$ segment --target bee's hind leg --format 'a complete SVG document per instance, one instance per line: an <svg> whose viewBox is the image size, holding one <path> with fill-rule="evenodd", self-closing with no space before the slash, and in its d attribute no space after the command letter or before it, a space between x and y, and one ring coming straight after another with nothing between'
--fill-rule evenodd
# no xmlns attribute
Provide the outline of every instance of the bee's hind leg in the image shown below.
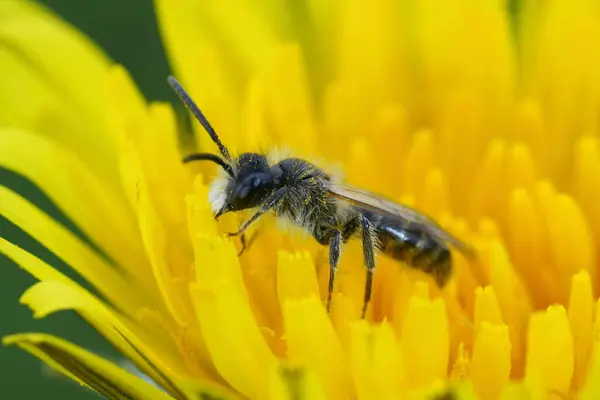
<svg viewBox="0 0 600 400"><path fill-rule="evenodd" d="M361 319L365 318L368 305L371 299L373 275L375 268L375 249L373 241L373 226L366 216L362 215L361 216L362 238L364 261L367 270L365 286L363 308L361 314Z"/></svg>
<svg viewBox="0 0 600 400"><path fill-rule="evenodd" d="M335 230L330 241L329 246L329 260L330 270L328 286L327 305L327 312L329 313L331 306L332 295L333 291L333 287L339 259L340 253L341 237L341 233L339 230Z"/></svg>

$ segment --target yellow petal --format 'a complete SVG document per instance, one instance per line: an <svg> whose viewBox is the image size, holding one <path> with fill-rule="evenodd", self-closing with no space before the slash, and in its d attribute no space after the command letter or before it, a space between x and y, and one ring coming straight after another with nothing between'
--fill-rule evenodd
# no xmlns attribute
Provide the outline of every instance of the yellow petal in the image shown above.
<svg viewBox="0 0 600 400"><path fill-rule="evenodd" d="M576 144L574 154L574 166L573 189L574 195L584 211L589 222L590 228L594 234L595 242L597 248L600 244L600 208L596 207L596 201L600 195L600 140L596 137L581 137Z"/></svg>
<svg viewBox="0 0 600 400"><path fill-rule="evenodd" d="M49 314L64 310L75 310L141 370L161 385L171 394L192 393L209 388L232 394L218 385L222 383L215 376L213 367L206 355L197 353L206 351L200 347L191 331L169 329L165 322L158 321L140 316L141 321L133 322L122 317L119 313L103 303L75 284L67 284L51 281L35 284L22 295L21 302L33 309L35 318L42 318ZM35 272L39 270L39 264L31 267ZM153 310L149 310L141 315L149 313Z"/></svg>
<svg viewBox="0 0 600 400"><path fill-rule="evenodd" d="M223 49L221 39L214 31L206 28L213 26L206 8L206 4L188 0L154 0L160 30L174 70L178 78L206 116L230 151L235 153L235 146L243 143L236 133L239 129L238 110L234 94L243 91L243 85L236 86L236 75L228 74L230 65L235 65L244 75L250 66L241 64L239 60L227 51L218 51ZM192 125L197 133L196 138L199 144L199 148L212 151L214 145L200 126L195 121ZM199 69L202 73L198 74Z"/></svg>
<svg viewBox="0 0 600 400"><path fill-rule="evenodd" d="M295 45L283 45L274 48L271 62L267 70L265 84L266 118L273 130L273 134L278 141L303 154L310 154L314 152L316 147L317 133L314 119L312 99L300 49Z"/></svg>
<svg viewBox="0 0 600 400"><path fill-rule="evenodd" d="M138 181L138 187L137 210L141 235L147 252L155 279L160 290L162 299L170 316L181 326L185 326L192 318L193 313L190 299L186 291L178 290L176 283L176 278L183 279L188 277L176 275L178 271L170 268L169 261L173 264L180 260L169 259L169 251L166 232L162 222L159 218L154 206L149 196L144 177L139 176ZM190 270L187 276L192 275ZM191 265L187 268L191 270Z"/></svg>
<svg viewBox="0 0 600 400"><path fill-rule="evenodd" d="M475 312L474 323L475 327L479 328L480 324L484 322L488 322L497 325L502 323L502 318L495 293L492 286L489 286L482 288L476 288L476 295Z"/></svg>
<svg viewBox="0 0 600 400"><path fill-rule="evenodd" d="M152 302L141 291L139 286L133 284L120 273L73 234L20 196L0 186L0 202L2 214L34 238L42 243L51 251L61 258L90 283L99 290L102 295L132 314L137 310Z"/></svg>
<svg viewBox="0 0 600 400"><path fill-rule="evenodd" d="M123 154L125 147L130 146L135 150L135 154L139 159L139 151L136 149L135 134L130 131L141 131L140 134L148 134L150 124L147 117L145 100L135 87L127 71L121 65L117 65L110 68L106 74L104 92L109 103L107 107L108 113L108 120L115 135L115 141L118 146L120 162L119 165L121 172L121 181L133 209L135 204L135 197L131 192L135 190L135 182L131 183L128 178L126 169L129 166L124 159L125 154ZM134 170L130 174L134 174L138 171Z"/></svg>
<svg viewBox="0 0 600 400"><path fill-rule="evenodd" d="M180 81L186 85L190 82L192 66L191 61L195 59L195 51L197 47L202 48L210 40L210 36L205 34L205 26L199 22L199 17L205 17L200 12L196 12L198 4L187 0L178 0L172 1L154 0L154 6L157 17L158 25L172 68ZM187 70L188 74L184 76Z"/></svg>
<svg viewBox="0 0 600 400"><path fill-rule="evenodd" d="M475 221L479 218L492 216L496 217L501 216L501 197L496 195L497 184L501 181L504 173L504 159L507 151L505 141L498 139L490 141L487 146L479 163L475 169L476 172L472 184L471 193L468 206L465 211L470 218Z"/></svg>
<svg viewBox="0 0 600 400"><path fill-rule="evenodd" d="M209 188L203 182L203 176L197 175L194 181L194 191L186 196L186 201L188 216L188 232L191 237L195 237L198 231L211 235L217 235L218 231L218 226L214 218L211 210L210 203L206 201L209 195Z"/></svg>
<svg viewBox="0 0 600 400"><path fill-rule="evenodd" d="M542 212L530 192L522 188L517 188L511 194L509 212L509 227L511 234L509 238L509 246L514 264L520 268L516 270L520 273L533 301L537 305L548 304L555 300L558 291L557 282L554 278L552 272L547 266L550 262L548 254L548 240ZM540 264L547 267L539 268Z"/></svg>
<svg viewBox="0 0 600 400"><path fill-rule="evenodd" d="M523 141L527 145L535 159L535 167L539 174L544 175L547 170L547 166L549 161L548 153L551 146L546 145L547 138L546 133L545 121L541 105L537 99L528 98L520 102L516 106L514 120L514 129L516 134L516 138Z"/></svg>
<svg viewBox="0 0 600 400"><path fill-rule="evenodd" d="M561 306L551 306L544 312L535 313L531 318L527 336L527 355L526 376L535 379L539 379L541 385L547 391L554 391L560 393L568 393L574 368L574 353L572 335L565 309Z"/></svg>
<svg viewBox="0 0 600 400"><path fill-rule="evenodd" d="M351 328L352 324L356 319L359 314L362 304L357 304L354 299L342 293L334 294L332 301L331 320L340 342L344 349L349 349L351 338Z"/></svg>
<svg viewBox="0 0 600 400"><path fill-rule="evenodd" d="M284 304L287 299L299 299L312 296L320 297L318 283L316 278L314 265L308 253L295 254L291 254L284 252L278 252L278 267L277 272L279 303Z"/></svg>
<svg viewBox="0 0 600 400"><path fill-rule="evenodd" d="M511 347L508 330L505 325L494 325L488 322L483 322L480 327L474 346L470 372L470 376L477 391L481 398L493 400L498 399L502 390L509 381L511 366Z"/></svg>
<svg viewBox="0 0 600 400"><path fill-rule="evenodd" d="M330 398L352 398L355 392L346 358L340 343L330 322L324 307L317 297L312 296L298 300L288 299L283 305L283 313L289 361L294 364L304 366L315 372L329 399Z"/></svg>
<svg viewBox="0 0 600 400"><path fill-rule="evenodd" d="M266 344L245 299L241 299L239 293L233 289L231 285L223 282L222 285L213 284L211 289L205 289L198 286L192 286L191 291L202 335L206 343L211 359L220 375L236 390L248 397L255 398L263 398L268 391L268 378L264 372L275 365L275 359Z"/></svg>
<svg viewBox="0 0 600 400"><path fill-rule="evenodd" d="M568 307L568 314L574 343L575 361L574 377L572 385L575 390L579 389L586 380L588 367L593 340L594 297L589 274L587 271L582 271L572 278L571 291Z"/></svg>
<svg viewBox="0 0 600 400"><path fill-rule="evenodd" d="M424 188L424 182L422 178L423 171L427 171L431 168L435 166L435 143L432 132L425 130L416 132L413 138L413 143L407 156L405 174L403 180L405 187L404 193L410 193L419 198L423 198Z"/></svg>
<svg viewBox="0 0 600 400"><path fill-rule="evenodd" d="M265 149L271 149L275 146L271 136L264 133L269 129L267 124L266 111L265 84L263 76L257 76L248 85L243 103L241 112L242 118L241 126L244 131L240 140L240 145L247 151L253 151L266 152Z"/></svg>
<svg viewBox="0 0 600 400"><path fill-rule="evenodd" d="M127 269L138 278L138 282L148 288L152 287L144 268L146 260L132 214L120 195L111 190L74 154L44 137L18 129L2 128L0 132L0 166L10 169L28 178L47 194L54 203L69 216L78 227L97 245L122 267Z"/></svg>
<svg viewBox="0 0 600 400"><path fill-rule="evenodd" d="M172 53L171 59L184 61L192 58L205 48L207 41L218 43L229 56L228 63L235 62L240 70L245 73L251 72L263 65L278 36L278 31L289 28L283 13L285 9L276 1L269 1L258 4L248 1L230 3L227 1L215 3L199 3L188 0L180 0L173 2L158 0L157 4L160 25L165 39ZM179 71L190 71L194 69L188 64L186 69L177 64ZM179 41L189 44L189 46L177 45ZM198 43L190 38L198 38Z"/></svg>
<svg viewBox="0 0 600 400"><path fill-rule="evenodd" d="M447 215L450 211L450 194L447 181L442 170L435 168L426 172L422 197L417 199L418 203L422 206L423 210L427 210L428 214L434 217Z"/></svg>
<svg viewBox="0 0 600 400"><path fill-rule="evenodd" d="M124 398L168 400L173 398L148 383L104 359L70 343L50 335L30 333L13 335L3 338L3 344L8 345L17 345L40 359L53 368L80 383L94 390L108 399L120 400Z"/></svg>
<svg viewBox="0 0 600 400"><path fill-rule="evenodd" d="M160 212L175 243L186 244L188 237L184 235L186 223L185 219L184 196L192 188L186 175L177 146L174 117L169 106L156 104L149 108L127 71L119 65L110 69L106 81L111 122L121 150L120 156L122 168L132 167L122 158L135 157L147 185L147 190L155 206ZM134 148L126 148L130 143ZM126 192L133 190L125 187ZM129 183L124 179L125 186ZM133 150L131 155L128 150Z"/></svg>
<svg viewBox="0 0 600 400"><path fill-rule="evenodd" d="M191 285L191 294L201 332L212 360L218 372L229 384L243 395L254 398L264 398L268 396L269 378L267 372L276 365L276 360L263 337L248 300L235 251L231 242L199 235L196 239L196 260L197 282ZM221 260L221 266L214 268L213 260Z"/></svg>
<svg viewBox="0 0 600 400"><path fill-rule="evenodd" d="M400 398L406 387L406 380L404 374L405 368L402 361L402 354L391 327L385 322L376 327L372 327L363 321L352 323L351 330L352 337L350 351L352 371L359 399L363 400L372 399L395 399Z"/></svg>
<svg viewBox="0 0 600 400"><path fill-rule="evenodd" d="M123 319L120 314L105 305L82 288L76 283L39 259L0 238L0 250L36 278L44 282L31 288L21 297L21 302L29 306L34 312L35 317L42 318L51 313L68 309L76 310L92 325L108 339L124 354L156 381L167 385L168 372L163 375L157 374L156 366L160 367L163 371L167 371L171 368L176 371L184 366L185 362L178 357L178 352L171 341L163 338L155 339L149 336L136 324L131 324L129 320ZM152 325L154 320L142 320L150 332L153 328L162 334L165 330L164 324ZM210 365L199 365L205 371L210 371ZM170 381L177 381L176 377L170 376ZM138 350L144 350L143 357Z"/></svg>
<svg viewBox="0 0 600 400"><path fill-rule="evenodd" d="M125 193L132 207L136 212L141 229L146 250L150 247L154 274L163 274L156 281L164 285L172 285L172 280L186 281L192 278L192 250L187 231L187 227L184 192L183 188L185 179L181 178L180 185L176 184L165 187L159 182L170 178L157 179L155 159L149 160L148 156L155 151L147 141L139 139L145 135L153 136L150 128L155 125L165 125L150 119L141 96L135 89L125 70L119 67L111 69L107 84L109 93L114 97L112 119L118 138L122 184ZM163 191L175 191L175 187L182 190L177 200L169 195L161 195ZM157 259L162 259L162 263L168 265L168 271L164 265L160 268ZM166 272L172 275L169 279L161 280ZM173 295L167 302L173 301L182 303ZM132 130L141 132L141 136L130 134ZM153 214L152 224L149 224L149 214ZM184 287L180 293L186 293L188 287ZM164 230L172 233L168 235L163 235ZM160 291L170 291L163 286ZM150 225L155 226L151 232ZM153 207L147 206L150 201ZM153 168L147 165L154 164Z"/></svg>
<svg viewBox="0 0 600 400"><path fill-rule="evenodd" d="M325 88L323 103L323 114L324 138L326 138L326 145L322 150L325 156L338 158L342 155L346 154L348 143L348 132L352 132L355 128L355 114L359 110L352 108L353 104L348 100L353 94L356 98L356 93L352 93L347 84L339 82L335 82Z"/></svg>
<svg viewBox="0 0 600 400"><path fill-rule="evenodd" d="M455 192L457 196L456 200L459 204L465 193L471 189L468 183L472 180L474 168L481 152L484 148L486 136L480 133L485 130L488 135L494 130L495 125L484 125L484 118L488 115L484 110L484 106L479 93L474 89L465 87L450 94L445 104L441 106L442 117L439 122L439 133L436 140L439 149L443 149L443 153L439 151L437 163L441 164L448 175L453 177L458 184ZM455 140L458 136L461 140Z"/></svg>
<svg viewBox="0 0 600 400"><path fill-rule="evenodd" d="M118 189L118 173L115 162L114 141L106 123L105 112L105 99L102 95L102 81L109 63L105 56L81 33L55 16L37 3L29 1L7 0L0 3L0 86L0 102L4 105L0 111L0 125L18 127L50 137L84 159L94 173L113 189Z"/></svg>
<svg viewBox="0 0 600 400"><path fill-rule="evenodd" d="M507 15L508 11L501 2L460 2L446 1L439 3L432 1L423 1L414 8L415 25L411 27L418 33L417 44L421 58L421 67L428 82L444 87L451 86L449 80L444 78L450 73L456 74L455 79L459 83L484 86L482 89L491 91L495 100L505 99L511 87L512 78L513 49L511 45L511 35ZM468 54L480 54L485 73L479 75L477 66L469 63ZM492 91L498 87L502 87L502 91L496 94ZM445 67L451 72L443 71ZM484 35L482 39L477 35Z"/></svg>
<svg viewBox="0 0 600 400"><path fill-rule="evenodd" d="M176 384L180 384L180 379L176 375L184 373L185 364L170 337L151 336L145 330L123 318L114 310L103 304L80 287L51 281L46 281L34 285L23 294L20 301L32 309L36 318L42 318L52 313L65 310L75 310L143 371L157 381L170 389L177 389Z"/></svg>
<svg viewBox="0 0 600 400"><path fill-rule="evenodd" d="M366 137L360 136L351 141L349 151L346 157L347 166L344 172L347 176L347 180L358 187L368 187L372 190L378 193L383 193L384 182L380 179L376 179L378 166L373 161L373 146ZM391 193L394 195L397 193Z"/></svg>
<svg viewBox="0 0 600 400"><path fill-rule="evenodd" d="M173 109L169 104L161 103L153 103L148 107L149 118L153 128L152 131L153 137L144 139L153 141L152 145L157 152L161 162L155 164L160 166L162 174L156 179L166 179L170 190L173 192L168 194L173 197L182 196L189 191L191 182L183 167L181 154L179 150L179 144L180 136L177 130L177 123ZM172 208L177 205L171 205Z"/></svg>
<svg viewBox="0 0 600 400"><path fill-rule="evenodd" d="M538 201L546 222L548 234L548 250L551 257L555 278L559 283L569 280L573 274L582 269L588 270L593 278L595 274L594 262L595 257L590 229L586 220L578 204L568 195L554 192L545 185L538 187ZM567 285L561 285L562 290L557 292L554 298L562 303L566 301L568 294Z"/></svg>
<svg viewBox="0 0 600 400"><path fill-rule="evenodd" d="M276 400L299 400L297 399L323 400L327 399L321 385L313 373L303 368L296 368L289 366L280 366L272 375L270 393L269 399Z"/></svg>
<svg viewBox="0 0 600 400"><path fill-rule="evenodd" d="M452 383L437 382L425 388L414 390L412 390L407 398L412 400L450 399L453 400L474 400L477 398L471 385L467 382L460 382Z"/></svg>
<svg viewBox="0 0 600 400"><path fill-rule="evenodd" d="M431 300L417 294L411 298L405 317L402 329L401 347L404 358L404 365L409 366L406 370L407 381L410 387L421 387L429 385L437 379L442 379L446 377L449 359L449 342L448 323L444 304L441 299Z"/></svg>
<svg viewBox="0 0 600 400"><path fill-rule="evenodd" d="M594 349L590 352L591 367L585 383L582 387L578 395L578 399L587 400L591 400L599 398L600 394L600 348L596 345Z"/></svg>
<svg viewBox="0 0 600 400"><path fill-rule="evenodd" d="M147 136L137 137L137 148L144 157L140 160L144 163L144 171L152 196L164 219L168 224L170 230L184 233L186 224L184 202L184 196L192 190L191 181L183 166L179 149L175 117L171 105L154 103L148 109L148 117L152 128ZM188 240L187 235L181 235L182 244ZM143 132L137 132L139 136Z"/></svg>
<svg viewBox="0 0 600 400"><path fill-rule="evenodd" d="M533 379L528 379L518 382L510 382L502 391L501 400L542 400L548 398L548 393L544 391L538 380ZM560 398L562 397L558 396L556 397Z"/></svg>
<svg viewBox="0 0 600 400"><path fill-rule="evenodd" d="M465 351L465 347L464 342L460 342L457 348L456 355L453 354L452 356L454 360L449 376L450 380L465 380L468 376L470 369L471 360L469 359L470 355Z"/></svg>
<svg viewBox="0 0 600 400"><path fill-rule="evenodd" d="M398 159L403 159L405 154L410 133L408 120L409 116L407 110L401 104L395 103L391 103L381 107L377 112L373 120L373 125L370 131L369 140L369 144L374 147L373 154L384 154L389 149L394 148L397 152ZM392 197L399 192L397 185L401 178L402 172L397 163L397 159L386 157L376 157L377 160L370 159L371 163L376 160L381 170L389 171L382 178L387 185L374 189L380 189L382 194ZM394 190L394 193L390 193L389 190Z"/></svg>
<svg viewBox="0 0 600 400"><path fill-rule="evenodd" d="M348 110L346 117L352 121L353 127L349 134L359 134L367 128L369 120L379 107L389 102L403 100L403 95L406 90L407 82L402 70L407 68L403 58L405 35L403 35L404 17L397 2L385 0L372 1L367 8L362 2L354 0L330 4L332 15L336 16L335 26L336 32L331 38L335 41L333 51L329 50L326 60L336 69L336 78L348 85L355 96L345 98ZM366 20L378 22L367 30L363 29Z"/></svg>
<svg viewBox="0 0 600 400"><path fill-rule="evenodd" d="M550 175L563 177L564 165L569 164L571 155L569 150L577 134L593 132L598 128L598 123L596 111L600 105L600 30L597 6L593 1L581 0L571 2L549 1L541 7L536 3L524 3L522 15L519 21L522 31L521 58L522 56L524 91L530 96L539 98L543 106L547 129L545 135L553 146L548 146L550 163L548 165ZM579 46L572 45L579 42Z"/></svg>
<svg viewBox="0 0 600 400"><path fill-rule="evenodd" d="M504 178L506 190L508 192L516 187L523 187L527 188L534 184L536 176L535 166L535 162L532 158L529 147L523 143L517 142L511 146L507 155L507 170Z"/></svg>

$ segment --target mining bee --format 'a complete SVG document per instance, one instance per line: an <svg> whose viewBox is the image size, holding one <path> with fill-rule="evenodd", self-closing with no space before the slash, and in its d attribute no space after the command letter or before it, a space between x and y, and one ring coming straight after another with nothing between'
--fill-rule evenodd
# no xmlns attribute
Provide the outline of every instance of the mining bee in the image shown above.
<svg viewBox="0 0 600 400"><path fill-rule="evenodd" d="M355 237L361 238L366 269L366 282L361 317L364 319L371 294L376 251L430 274L441 288L446 284L452 272L452 257L449 247L451 245L469 257L474 253L470 247L447 232L429 218L413 209L360 189L353 188L343 184L312 163L298 158L288 158L274 162L267 155L248 152L233 158L203 114L182 86L174 77L170 76L167 81L207 132L220 151L221 156L209 153L193 153L183 159L184 163L201 160L214 162L225 172L210 184L209 200L216 219L225 213L257 208L256 212L240 226L237 232L226 234L230 236L240 236L243 251L246 247L244 232L265 213L273 212L276 217L285 219L309 233L322 245L328 246L330 271L328 285L327 310L330 310L334 282L342 244Z"/></svg>

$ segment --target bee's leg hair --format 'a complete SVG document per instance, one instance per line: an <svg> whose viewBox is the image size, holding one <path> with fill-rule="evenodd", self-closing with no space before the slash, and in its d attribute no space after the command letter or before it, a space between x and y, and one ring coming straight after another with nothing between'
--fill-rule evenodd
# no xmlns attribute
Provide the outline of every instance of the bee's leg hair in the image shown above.
<svg viewBox="0 0 600 400"><path fill-rule="evenodd" d="M267 212L273 207L275 206L278 201L282 199L288 189L285 187L280 188L263 203L261 207L254 215L244 222L241 225L237 232L232 232L226 233L227 237L243 235L246 229L261 216Z"/></svg>
<svg viewBox="0 0 600 400"><path fill-rule="evenodd" d="M361 215L362 238L364 261L367 270L365 286L363 308L361 314L361 319L365 318L368 305L371 299L372 285L373 275L375 267L375 250L372 237L373 237L373 227L371 223L365 215Z"/></svg>
<svg viewBox="0 0 600 400"><path fill-rule="evenodd" d="M329 246L329 260L330 270L328 286L327 307L327 312L331 311L330 310L334 283L338 263L340 254L341 236L341 232L338 230L334 230Z"/></svg>

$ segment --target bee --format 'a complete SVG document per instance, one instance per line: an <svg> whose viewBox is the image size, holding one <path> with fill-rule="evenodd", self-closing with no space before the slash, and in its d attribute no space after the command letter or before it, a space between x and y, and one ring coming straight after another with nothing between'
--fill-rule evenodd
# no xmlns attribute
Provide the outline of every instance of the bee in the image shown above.
<svg viewBox="0 0 600 400"><path fill-rule="evenodd" d="M371 296L373 276L375 268L375 256L377 252L430 274L440 288L446 284L452 273L452 257L450 245L472 258L473 251L468 245L451 235L431 219L413 209L369 192L340 183L322 169L312 163L300 158L287 158L277 162L269 162L267 155L248 152L233 158L201 111L182 86L174 77L170 76L167 81L209 135L220 151L220 156L212 153L193 153L183 159L184 163L195 161L209 161L218 165L224 172L223 176L214 180L210 185L209 198L215 219L227 213L257 208L254 214L240 225L238 230L227 235L240 237L243 252L247 245L244 234L251 225L268 212L274 213L276 217L285 219L312 235L320 245L329 246L329 261L330 271L328 283L327 312L330 310L334 282L340 256L340 247L353 238L360 238L362 242L364 263L366 267L366 278L361 315L364 319Z"/></svg>

